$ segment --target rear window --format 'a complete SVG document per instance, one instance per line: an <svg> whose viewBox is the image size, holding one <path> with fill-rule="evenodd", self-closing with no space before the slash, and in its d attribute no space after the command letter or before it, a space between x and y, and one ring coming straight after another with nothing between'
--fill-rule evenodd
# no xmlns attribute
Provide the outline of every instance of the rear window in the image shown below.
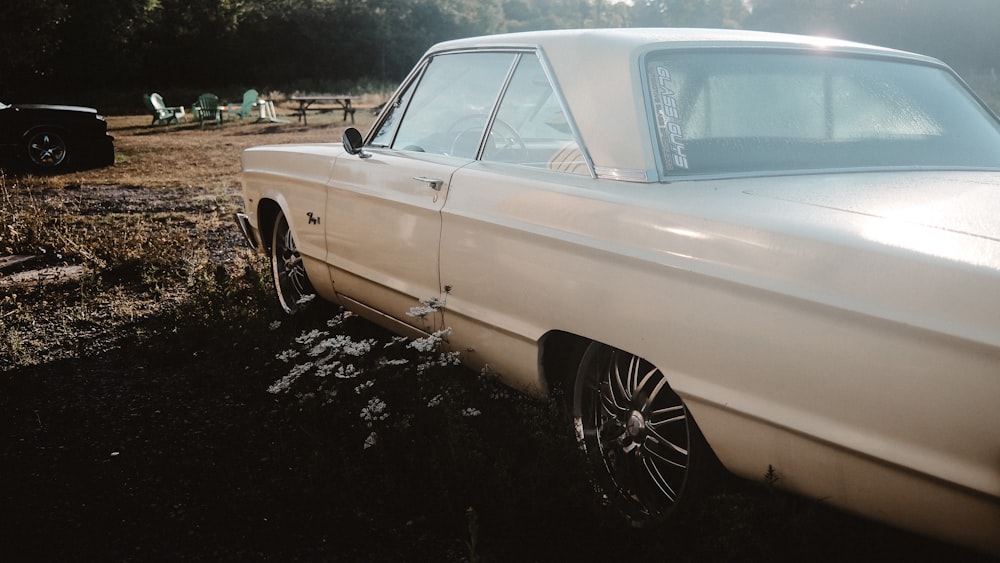
<svg viewBox="0 0 1000 563"><path fill-rule="evenodd" d="M660 52L645 60L651 107L651 127L655 130L665 171L669 175L752 173L841 169L912 167L951 168L1000 168L1000 130L995 120L950 72L930 65L832 54L714 51L710 53Z"/></svg>

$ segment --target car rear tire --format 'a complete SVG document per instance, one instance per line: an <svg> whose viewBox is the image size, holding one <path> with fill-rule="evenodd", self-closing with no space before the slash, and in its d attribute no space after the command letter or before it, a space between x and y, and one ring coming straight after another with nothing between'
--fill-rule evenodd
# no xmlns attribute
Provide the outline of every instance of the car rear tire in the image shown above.
<svg viewBox="0 0 1000 563"><path fill-rule="evenodd" d="M682 400L669 386L665 374L643 358L597 343L591 343L583 356L576 378L573 402L574 421L578 438L586 452L595 479L608 499L634 526L645 527L680 518L700 493L709 461L714 457Z"/></svg>
<svg viewBox="0 0 1000 563"><path fill-rule="evenodd" d="M63 134L51 128L41 128L28 133L25 139L24 149L29 163L33 170L44 172L55 171L68 168L70 161L70 153L68 144Z"/></svg>
<svg viewBox="0 0 1000 563"><path fill-rule="evenodd" d="M275 220L270 248L270 258L272 269L272 275L278 303L286 313L293 314L302 308L314 293L305 268L286 218L284 214L279 212Z"/></svg>

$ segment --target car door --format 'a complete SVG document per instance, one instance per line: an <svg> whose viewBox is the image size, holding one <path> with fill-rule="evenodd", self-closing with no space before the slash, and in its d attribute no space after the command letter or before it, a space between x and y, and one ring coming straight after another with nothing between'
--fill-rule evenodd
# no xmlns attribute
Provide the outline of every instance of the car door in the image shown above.
<svg viewBox="0 0 1000 563"><path fill-rule="evenodd" d="M449 199L442 213L441 282L451 288L442 323L453 330L448 340L454 349L463 351L463 362L474 368L488 367L492 372L507 376L514 386L538 392L544 384L537 378L537 340L548 327L560 326L561 318L587 313L588 302L571 303L578 292L578 281L594 277L592 273L579 270L588 259L576 253L585 248L574 241L593 207L594 185L589 157L575 134L572 120L536 53L522 53L506 87L478 161L461 168L452 176ZM526 379L513 380L514 374Z"/></svg>
<svg viewBox="0 0 1000 563"><path fill-rule="evenodd" d="M362 155L340 157L335 165L329 184L325 230L331 274L338 294L395 319L422 328L425 321L405 314L422 299L439 298L442 293L439 271L439 247L441 231L441 211L448 194L452 173L475 159L488 116L492 111L514 59L514 54L468 52L439 55L427 60L391 101L370 134Z"/></svg>

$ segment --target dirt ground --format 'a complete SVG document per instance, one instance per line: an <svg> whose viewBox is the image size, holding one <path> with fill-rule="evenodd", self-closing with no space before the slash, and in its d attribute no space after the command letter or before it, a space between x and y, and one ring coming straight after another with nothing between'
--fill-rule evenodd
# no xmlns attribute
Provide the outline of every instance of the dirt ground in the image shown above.
<svg viewBox="0 0 1000 563"><path fill-rule="evenodd" d="M754 486L712 498L705 514L684 528L654 537L623 528L597 510L589 485L547 461L560 446L528 425L528 417L546 422L545 405L471 419L464 427L436 426L397 448L367 453L346 437L339 418L318 418L265 391L284 371L274 354L300 330L320 325L333 311L321 305L289 321L272 308L253 309L254 287L234 273L260 267L243 247L231 216L239 207L239 152L247 146L298 141L337 142L346 123L334 112L310 117L309 128L297 123L228 124L206 131L194 124L150 127L147 116L109 117L119 157L114 167L45 178L4 179L0 215L12 227L28 231L41 215L58 242L9 252L0 237L0 325L7 345L0 349L0 561L666 561L841 561L846 560L989 561L983 556L886 528ZM174 271L173 262L150 255L180 253L180 263L207 265ZM211 302L200 301L191 288L211 288ZM362 130L372 118L358 110ZM252 311L238 315L241 301Z"/></svg>

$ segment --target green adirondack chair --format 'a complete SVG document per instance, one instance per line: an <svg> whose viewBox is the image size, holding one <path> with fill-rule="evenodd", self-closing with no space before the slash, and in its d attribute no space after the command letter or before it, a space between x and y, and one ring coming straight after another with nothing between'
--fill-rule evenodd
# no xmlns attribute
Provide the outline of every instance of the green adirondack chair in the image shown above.
<svg viewBox="0 0 1000 563"><path fill-rule="evenodd" d="M151 124L158 124L179 123L179 119L186 119L186 115L184 106L166 106L160 94L156 93L144 95L144 101L147 108L150 112L152 116L152 120Z"/></svg>
<svg viewBox="0 0 1000 563"><path fill-rule="evenodd" d="M218 97L210 93L203 93L198 99L193 108L193 113L198 120L201 127L203 128L206 121L214 122L221 126L223 122L222 117L222 113Z"/></svg>
<svg viewBox="0 0 1000 563"><path fill-rule="evenodd" d="M242 102L239 109L236 113L241 121L253 117L253 109L257 106L259 98L259 93L254 89L248 89L243 95Z"/></svg>

